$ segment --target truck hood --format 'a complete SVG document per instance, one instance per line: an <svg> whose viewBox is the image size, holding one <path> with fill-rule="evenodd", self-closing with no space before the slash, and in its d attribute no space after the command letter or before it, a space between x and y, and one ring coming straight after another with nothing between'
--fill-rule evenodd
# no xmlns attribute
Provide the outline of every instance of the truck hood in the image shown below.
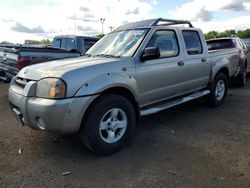
<svg viewBox="0 0 250 188"><path fill-rule="evenodd" d="M59 78L65 81L67 85L67 96L70 97L74 96L81 87L86 83L96 79L100 80L105 81L103 76L111 74L122 75L126 74L130 76L134 73L135 69L135 65L133 62L133 58L125 58L117 59L119 58L96 57L79 57L77 58L67 59L48 62L46 63L42 63L26 67L19 71L18 76L28 80L32 80L37 81L41 79L50 77Z"/></svg>
<svg viewBox="0 0 250 188"><path fill-rule="evenodd" d="M53 77L62 78L64 74L74 70L78 70L84 68L93 66L104 63L116 61L116 59L112 59L103 57L94 58L90 57L82 57L78 58L74 58L61 60L57 60L49 62L41 63L34 65L33 65L26 67L19 71L18 76L27 79L36 81L46 77Z"/></svg>

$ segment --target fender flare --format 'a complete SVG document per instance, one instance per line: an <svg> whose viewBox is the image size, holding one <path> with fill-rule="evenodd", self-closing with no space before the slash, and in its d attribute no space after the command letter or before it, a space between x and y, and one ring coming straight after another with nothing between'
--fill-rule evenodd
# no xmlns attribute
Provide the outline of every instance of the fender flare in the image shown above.
<svg viewBox="0 0 250 188"><path fill-rule="evenodd" d="M220 60L222 59L217 60L216 62L212 63L212 66L210 76L210 83L211 83L219 72L224 71L222 72L226 71L225 72L228 77L229 78L233 76L233 72L235 72L238 70L232 70L231 67L230 63L228 59L224 58L225 59ZM230 71L231 69L231 73Z"/></svg>
<svg viewBox="0 0 250 188"><path fill-rule="evenodd" d="M126 74L108 73L109 74L104 74L94 78L94 79L89 80L84 84L81 87L76 93L75 96L77 97L93 95L99 94L103 92L108 89L116 87L122 87L129 90L134 96L135 99L137 99L137 84L135 78L134 78L131 76Z"/></svg>

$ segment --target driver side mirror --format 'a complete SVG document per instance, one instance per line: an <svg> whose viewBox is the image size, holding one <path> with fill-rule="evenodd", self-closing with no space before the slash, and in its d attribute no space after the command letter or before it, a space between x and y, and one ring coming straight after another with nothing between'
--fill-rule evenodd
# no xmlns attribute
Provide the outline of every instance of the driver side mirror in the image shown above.
<svg viewBox="0 0 250 188"><path fill-rule="evenodd" d="M140 59L141 59L142 62L147 60L156 59L160 57L160 51L158 47L146 47L143 52Z"/></svg>

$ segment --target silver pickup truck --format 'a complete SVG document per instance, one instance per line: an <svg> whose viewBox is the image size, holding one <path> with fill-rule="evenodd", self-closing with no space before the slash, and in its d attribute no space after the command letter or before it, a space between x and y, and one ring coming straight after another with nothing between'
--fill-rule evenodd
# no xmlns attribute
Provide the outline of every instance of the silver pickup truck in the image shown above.
<svg viewBox="0 0 250 188"><path fill-rule="evenodd" d="M11 81L8 95L11 107L17 118L21 123L34 129L47 131L62 134L79 132L84 145L98 155L104 155L111 154L119 149L126 143L133 132L136 122L142 116L149 115L191 100L204 96L209 100L211 105L217 106L223 103L227 94L229 79L236 76L239 72L239 67L231 51L216 52L209 54L202 31L193 27L189 21L173 20L159 18L130 23L120 27L105 36L89 49L84 57L61 60L29 66L23 69Z"/></svg>

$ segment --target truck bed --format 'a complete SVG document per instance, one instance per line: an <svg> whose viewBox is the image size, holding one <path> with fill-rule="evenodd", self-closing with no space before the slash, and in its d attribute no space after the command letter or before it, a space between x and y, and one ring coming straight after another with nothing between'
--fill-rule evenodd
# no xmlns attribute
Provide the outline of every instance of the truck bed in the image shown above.
<svg viewBox="0 0 250 188"><path fill-rule="evenodd" d="M55 48L47 47L28 47L20 46L13 48L0 48L0 79L7 80L5 81L10 81L11 78L16 75L19 70L25 66L26 66L43 62L46 62L58 59L66 58L79 57L81 54L75 51L77 50L68 50Z"/></svg>
<svg viewBox="0 0 250 188"><path fill-rule="evenodd" d="M212 62L212 64L221 63L227 63L229 67L228 67L230 72L228 74L232 76L237 74L239 70L238 61L239 63L239 57L238 50L235 48L229 48L227 49L223 49L209 50L208 52L210 56L210 58Z"/></svg>

